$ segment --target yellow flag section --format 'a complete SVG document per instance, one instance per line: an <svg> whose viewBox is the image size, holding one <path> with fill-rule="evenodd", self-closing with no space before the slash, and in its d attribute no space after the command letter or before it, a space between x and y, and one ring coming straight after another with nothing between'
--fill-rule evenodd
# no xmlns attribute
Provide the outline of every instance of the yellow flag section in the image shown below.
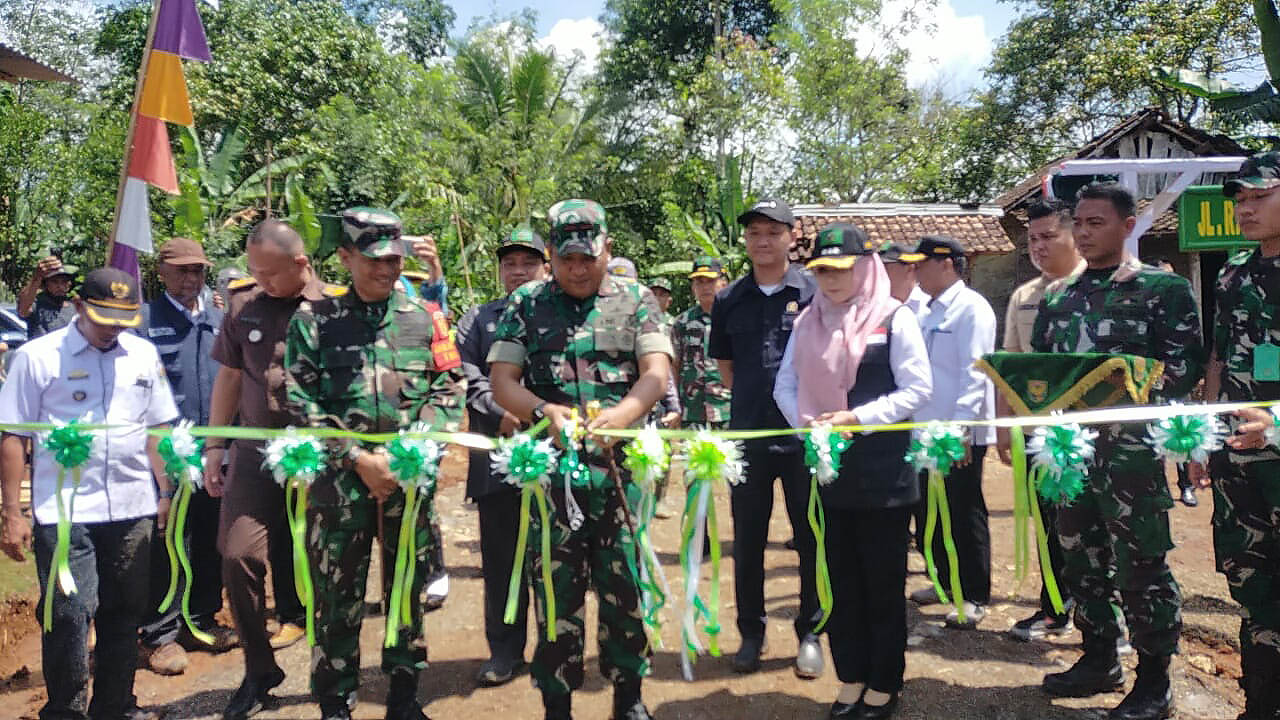
<svg viewBox="0 0 1280 720"><path fill-rule="evenodd" d="M138 109L140 115L156 118L172 123L189 127L195 125L180 56L153 49L148 66Z"/></svg>

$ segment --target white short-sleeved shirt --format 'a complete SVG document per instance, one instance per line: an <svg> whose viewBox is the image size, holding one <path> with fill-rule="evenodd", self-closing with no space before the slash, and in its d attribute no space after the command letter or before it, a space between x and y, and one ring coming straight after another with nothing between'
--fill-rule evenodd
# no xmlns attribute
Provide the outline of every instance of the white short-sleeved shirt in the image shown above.
<svg viewBox="0 0 1280 720"><path fill-rule="evenodd" d="M994 352L996 331L995 315L988 302L978 293L958 280L932 300L921 319L921 326L932 370L933 392L928 402L916 412L914 418L917 422L988 420L994 417L994 387L986 375L974 365L983 355ZM973 427L972 434L975 445L987 445L995 442L995 429L989 426Z"/></svg>
<svg viewBox="0 0 1280 720"><path fill-rule="evenodd" d="M146 428L171 422L179 415L156 349L148 340L123 332L113 348L104 352L89 344L74 323L29 342L17 349L6 381L0 391L0 424L65 422L88 417L88 422L127 425L107 431L94 431L93 451L82 469L80 487L75 494L72 521L76 523L96 523L131 519L156 514L156 492L146 448ZM38 524L52 524L58 521L56 490L59 467L37 436L34 443L32 487L34 513ZM71 474L67 473L63 495L64 502L71 501ZM29 431L14 433L33 437Z"/></svg>

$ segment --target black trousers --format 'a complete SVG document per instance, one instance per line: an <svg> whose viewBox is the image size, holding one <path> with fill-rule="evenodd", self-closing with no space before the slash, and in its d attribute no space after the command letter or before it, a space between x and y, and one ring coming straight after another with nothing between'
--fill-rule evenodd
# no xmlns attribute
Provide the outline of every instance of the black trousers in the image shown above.
<svg viewBox="0 0 1280 720"><path fill-rule="evenodd" d="M1061 598L1064 604L1064 613L1055 613L1046 585L1042 579L1040 598L1041 610L1049 617L1059 621L1064 620L1070 617L1070 609L1073 604L1066 589L1061 584L1063 561L1063 551L1057 531L1057 505L1040 498L1037 492L1037 499L1042 519L1046 532L1049 561L1054 577L1058 581Z"/></svg>
<svg viewBox="0 0 1280 720"><path fill-rule="evenodd" d="M785 502L799 559L800 585L800 608L794 623L797 636L801 638L813 631L821 613L816 588L816 543L807 518L809 475L801 452L779 453L748 445L745 454L747 465L745 482L731 489L731 507L734 529L733 553L735 564L735 587L738 629L743 639L763 637L766 625L764 590L764 554L773 507L775 478L781 478Z"/></svg>
<svg viewBox="0 0 1280 720"><path fill-rule="evenodd" d="M485 633L491 658L508 661L523 661L527 635L528 613L530 594L528 572L522 572L522 585L514 624L509 625L503 622L510 577L514 566L514 558L520 515L521 498L517 492L500 491L475 499L479 514L480 545L483 581Z"/></svg>
<svg viewBox="0 0 1280 720"><path fill-rule="evenodd" d="M186 521L185 541L193 576L190 598L190 609L193 620L198 627L207 630L215 624L214 617L223 605L222 559L216 544L221 501L200 489L191 498ZM179 575L178 593L170 607L162 614L158 609L169 587L170 563L165 544L164 531L157 528L154 532L151 545L149 605L140 634L141 641L150 648L177 641L182 624L180 614L181 598L185 582Z"/></svg>
<svg viewBox="0 0 1280 720"><path fill-rule="evenodd" d="M133 692L138 650L138 626L147 604L150 546L155 516L129 520L71 525L69 566L78 591L69 597L55 587L52 630L42 635L42 665L48 700L38 715L43 720L116 720L137 704ZM42 617L44 591L50 573L57 535L57 526L37 524L34 529L34 551L42 597L36 611L38 623ZM88 702L88 632L90 620L95 621L97 639L92 701Z"/></svg>
<svg viewBox="0 0 1280 720"><path fill-rule="evenodd" d="M972 460L967 466L954 468L944 480L949 505L952 530L958 561L961 586L965 601L986 605L990 600L990 567L991 549L988 514L982 489L982 472L987 446L978 444L972 448ZM933 537L932 552L941 585L950 595L950 567L939 522ZM921 473L921 501L916 510L916 535L917 547L923 550L926 513L927 473Z"/></svg>
<svg viewBox="0 0 1280 720"><path fill-rule="evenodd" d="M862 683L879 692L897 693L903 686L907 632L905 588L907 567L907 530L913 507L858 509L825 508L827 524L825 542L831 575L834 605L827 631L837 675L842 683Z"/></svg>

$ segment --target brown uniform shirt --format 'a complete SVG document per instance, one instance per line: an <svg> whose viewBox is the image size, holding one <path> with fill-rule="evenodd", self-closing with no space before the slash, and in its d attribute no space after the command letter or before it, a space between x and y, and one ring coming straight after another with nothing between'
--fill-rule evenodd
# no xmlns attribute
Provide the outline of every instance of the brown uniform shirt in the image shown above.
<svg viewBox="0 0 1280 720"><path fill-rule="evenodd" d="M267 294L249 277L231 284L228 290L229 297L222 327L212 351L213 358L224 366L242 371L242 382L238 408L240 424L247 427L284 428L292 422L285 406L285 375L283 364L286 332L292 316L303 300L315 301L342 294L346 288L327 285L314 276L299 296L291 298L276 298Z"/></svg>

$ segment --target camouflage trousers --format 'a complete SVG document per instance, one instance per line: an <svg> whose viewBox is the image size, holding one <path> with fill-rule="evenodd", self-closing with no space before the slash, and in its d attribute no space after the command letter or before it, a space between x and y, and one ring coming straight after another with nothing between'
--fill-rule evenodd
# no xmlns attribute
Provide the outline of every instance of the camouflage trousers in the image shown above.
<svg viewBox="0 0 1280 720"><path fill-rule="evenodd" d="M563 481L555 475L548 494L554 508L551 530L551 575L556 608L556 641L547 640L547 603L541 576L543 564L539 544L541 522L534 502L527 559L529 581L534 591L539 640L531 666L532 680L544 695L563 695L581 687L584 679L585 597L589 585L598 597L598 643L601 674L614 683L638 679L648 674L651 655L644 629L638 589L627 560L636 552L618 496L605 470L592 465L593 489L574 489L573 494L586 519L578 530L571 530L565 508ZM630 506L635 509L639 499L639 489L624 479Z"/></svg>
<svg viewBox="0 0 1280 720"><path fill-rule="evenodd" d="M1141 438L1142 429L1131 426L1112 426L1101 430L1095 446L1097 452L1082 494L1074 503L1058 508L1057 528L1063 551L1062 582L1076 603L1075 620L1085 638L1119 639L1121 632L1112 601L1119 594L1133 646L1142 653L1164 657L1177 652L1181 621L1181 594L1164 557L1173 546L1167 512L1173 505L1164 473L1164 465Z"/></svg>
<svg viewBox="0 0 1280 720"><path fill-rule="evenodd" d="M379 504L369 498L362 482L351 471L319 478L312 489L312 501L308 510L307 545L315 597L315 625L316 645L312 650L311 688L318 701L345 701L350 709L355 705L360 669L360 630L364 615L364 600L374 538L378 535ZM426 667L426 645L422 633L422 593L430 570L427 559L433 542L430 528L431 498L423 505L415 528L416 568L410 586L411 622L402 625L394 646L382 650L381 669L389 675L398 668L416 672ZM399 489L381 504L384 537L381 545L383 598L389 597L406 497Z"/></svg>
<svg viewBox="0 0 1280 720"><path fill-rule="evenodd" d="M1280 660L1280 460L1232 462L1229 451L1220 451L1211 458L1210 470L1213 481L1214 510L1213 517L1214 546L1217 570L1226 576L1232 597L1243 607L1240 637L1242 655L1263 651Z"/></svg>

